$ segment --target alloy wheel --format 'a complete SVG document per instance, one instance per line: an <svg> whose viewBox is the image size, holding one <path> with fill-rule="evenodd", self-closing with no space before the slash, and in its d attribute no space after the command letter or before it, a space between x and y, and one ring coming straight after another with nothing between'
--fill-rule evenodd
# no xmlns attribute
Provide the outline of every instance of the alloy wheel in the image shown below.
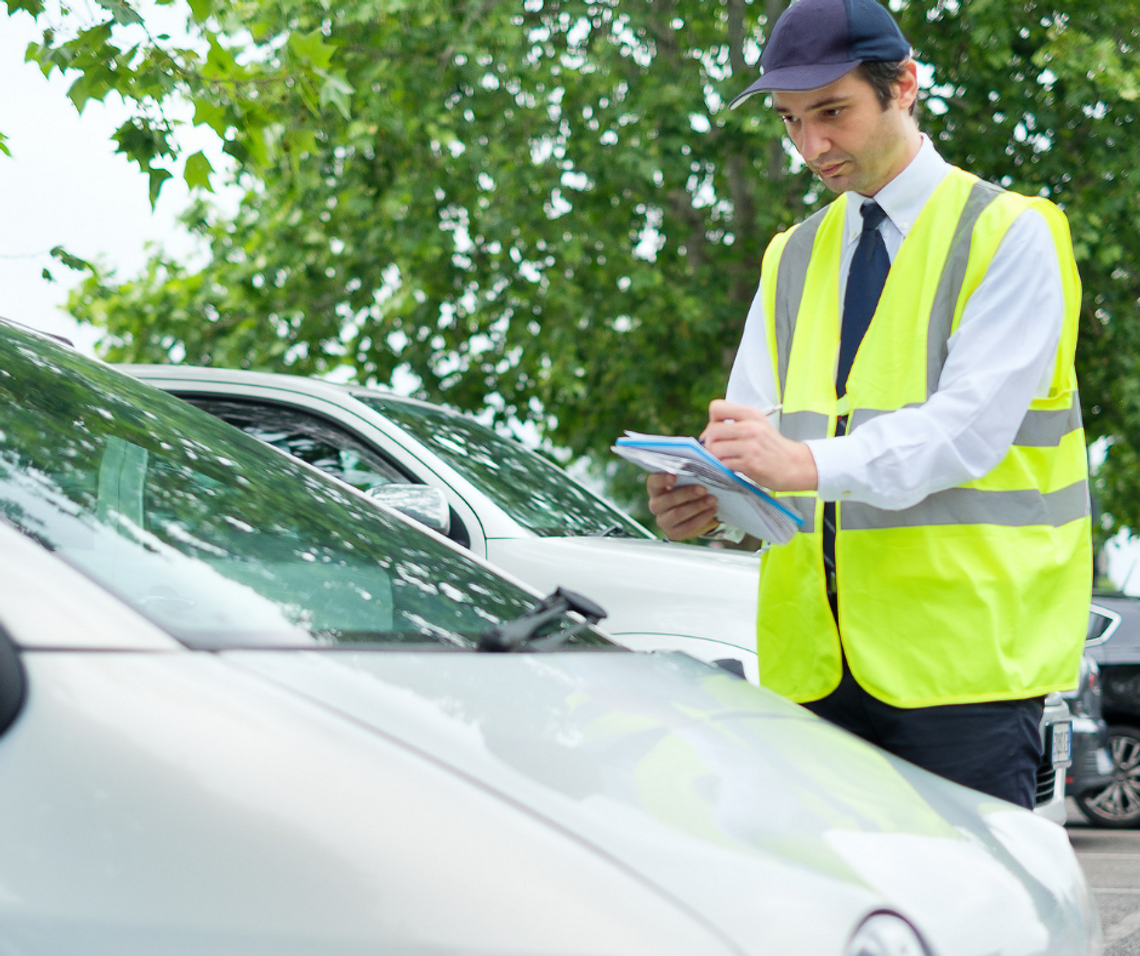
<svg viewBox="0 0 1140 956"><path fill-rule="evenodd" d="M1106 788L1087 792L1075 798L1078 805L1094 826L1110 828L1128 828L1140 826L1140 730L1126 726L1111 726L1109 730L1109 749L1113 762L1113 780Z"/></svg>

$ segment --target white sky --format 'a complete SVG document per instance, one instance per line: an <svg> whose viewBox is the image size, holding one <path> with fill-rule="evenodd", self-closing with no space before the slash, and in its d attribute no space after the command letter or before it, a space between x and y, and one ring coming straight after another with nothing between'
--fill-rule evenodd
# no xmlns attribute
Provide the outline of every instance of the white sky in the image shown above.
<svg viewBox="0 0 1140 956"><path fill-rule="evenodd" d="M0 130L6 134L12 157L0 156L0 316L70 338L81 351L92 355L98 331L78 323L63 311L68 293L83 277L48 254L58 244L73 254L114 270L121 279L138 275L148 257L147 244L161 245L173 251L190 252L190 240L179 232L175 220L187 203L188 193L178 176L166 182L155 210L150 209L147 177L115 151L111 135L127 115L122 104L89 102L80 116L66 96L68 82L56 74L46 79L35 64L23 63L27 43L40 40L30 16L10 17L0 11ZM1115 541L1108 548L1109 574L1116 584L1140 595L1140 543ZM56 278L52 284L41 277L45 267Z"/></svg>

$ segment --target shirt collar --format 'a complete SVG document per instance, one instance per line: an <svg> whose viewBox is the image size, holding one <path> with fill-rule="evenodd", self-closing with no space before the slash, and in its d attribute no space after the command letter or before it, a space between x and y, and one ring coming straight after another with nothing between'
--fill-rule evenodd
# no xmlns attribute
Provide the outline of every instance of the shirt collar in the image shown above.
<svg viewBox="0 0 1140 956"><path fill-rule="evenodd" d="M924 206L950 169L950 164L943 159L927 136L923 134L919 151L903 171L878 191L873 198L886 213L889 220L905 238ZM856 234L862 230L862 218L860 210L865 197L853 192L848 197L846 216L849 235L853 230Z"/></svg>

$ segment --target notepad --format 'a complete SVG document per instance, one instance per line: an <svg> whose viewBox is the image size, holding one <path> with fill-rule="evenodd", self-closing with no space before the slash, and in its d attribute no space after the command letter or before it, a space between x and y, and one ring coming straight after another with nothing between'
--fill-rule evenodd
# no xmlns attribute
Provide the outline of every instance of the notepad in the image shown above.
<svg viewBox="0 0 1140 956"><path fill-rule="evenodd" d="M745 476L728 469L694 438L643 434L627 431L625 435L617 439L611 450L647 471L668 473L678 476L677 485L701 484L718 499L717 518L725 524L738 528L762 540L776 544L787 543L803 525L802 519Z"/></svg>

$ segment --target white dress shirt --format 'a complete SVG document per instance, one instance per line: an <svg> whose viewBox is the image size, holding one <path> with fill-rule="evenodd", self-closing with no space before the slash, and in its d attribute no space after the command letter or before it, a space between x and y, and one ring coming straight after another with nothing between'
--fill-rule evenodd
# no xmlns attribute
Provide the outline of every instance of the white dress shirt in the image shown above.
<svg viewBox="0 0 1140 956"><path fill-rule="evenodd" d="M988 271L964 310L959 328L948 341L948 356L933 396L923 405L875 417L845 437L806 441L818 470L818 495L825 501L860 501L890 511L913 506L930 494L983 476L1001 461L1013 440L1032 399L1048 393L1063 321L1063 298L1057 253L1043 216L1030 209L1016 219L1001 242ZM919 152L908 166L873 197L887 214L880 228L891 261L929 198L950 169L925 135ZM766 338L763 300L759 289L751 306L727 388L727 400L763 409L779 400ZM847 202L845 238L838 286L843 289L862 226L860 207L864 197L852 193Z"/></svg>

